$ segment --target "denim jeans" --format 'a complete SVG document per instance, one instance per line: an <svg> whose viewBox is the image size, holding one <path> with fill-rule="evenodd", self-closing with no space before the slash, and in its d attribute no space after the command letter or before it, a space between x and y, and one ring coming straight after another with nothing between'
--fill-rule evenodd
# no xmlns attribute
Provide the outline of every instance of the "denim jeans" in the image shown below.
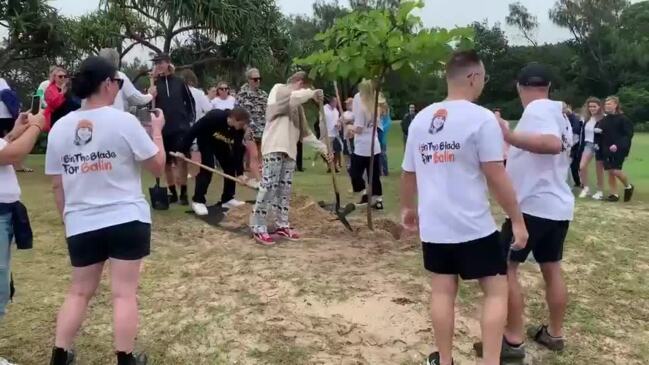
<svg viewBox="0 0 649 365"><path fill-rule="evenodd" d="M10 270L11 248L13 238L12 213L5 213L0 215L0 319L4 316L6 307L10 299Z"/></svg>

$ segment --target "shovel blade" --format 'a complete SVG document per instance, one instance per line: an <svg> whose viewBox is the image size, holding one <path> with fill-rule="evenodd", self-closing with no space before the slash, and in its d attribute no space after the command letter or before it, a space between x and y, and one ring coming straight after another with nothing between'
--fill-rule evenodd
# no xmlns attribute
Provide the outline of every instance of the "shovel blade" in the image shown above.
<svg viewBox="0 0 649 365"><path fill-rule="evenodd" d="M167 188L157 185L148 189L149 191L152 208L155 210L169 210L169 200Z"/></svg>

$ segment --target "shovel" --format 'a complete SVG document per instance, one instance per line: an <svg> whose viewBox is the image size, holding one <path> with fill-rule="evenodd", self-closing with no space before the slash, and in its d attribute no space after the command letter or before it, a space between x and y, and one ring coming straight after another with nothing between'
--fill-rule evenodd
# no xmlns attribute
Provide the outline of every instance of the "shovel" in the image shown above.
<svg viewBox="0 0 649 365"><path fill-rule="evenodd" d="M234 177L216 169L212 168L197 162L190 159L181 153L177 152L170 152L170 155L174 157L185 161L190 164L194 165L211 172L230 180L236 183L244 186L252 190L258 191L258 187L254 187L248 184L244 181L235 177Z"/></svg>
<svg viewBox="0 0 649 365"><path fill-rule="evenodd" d="M160 178L156 178L156 183L154 187L149 188L150 198L153 210L169 210L169 201L168 192L166 187L160 187Z"/></svg>
<svg viewBox="0 0 649 365"><path fill-rule="evenodd" d="M343 209L341 209L341 201L336 176L336 170L333 161L329 162L329 168L331 173L333 186L335 197L335 203L333 211L336 214L337 218L348 230L353 232L353 229L346 217L355 210L355 205L350 203ZM327 145L328 152L331 153L333 152L331 141L328 135L323 103L319 102L321 134ZM324 202L320 202L319 205L325 209L326 205Z"/></svg>

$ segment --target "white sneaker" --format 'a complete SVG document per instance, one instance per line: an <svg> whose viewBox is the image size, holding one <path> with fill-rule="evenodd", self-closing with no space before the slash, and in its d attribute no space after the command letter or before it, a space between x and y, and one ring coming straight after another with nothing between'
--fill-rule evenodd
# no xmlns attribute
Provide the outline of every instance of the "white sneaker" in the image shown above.
<svg viewBox="0 0 649 365"><path fill-rule="evenodd" d="M589 187L584 187L579 195L579 198L586 198L588 196L589 192Z"/></svg>
<svg viewBox="0 0 649 365"><path fill-rule="evenodd" d="M604 196L604 195L602 191L599 191L597 192L591 197L595 200L603 200Z"/></svg>
<svg viewBox="0 0 649 365"><path fill-rule="evenodd" d="M0 357L0 365L17 365L15 364L10 362L4 358Z"/></svg>
<svg viewBox="0 0 649 365"><path fill-rule="evenodd" d="M195 214L199 216L205 216L209 214L208 210L205 204L200 203L192 202L191 207Z"/></svg>
<svg viewBox="0 0 649 365"><path fill-rule="evenodd" d="M242 206L246 204L245 202L239 201L235 199L234 199L222 204L222 207L228 209L234 208Z"/></svg>

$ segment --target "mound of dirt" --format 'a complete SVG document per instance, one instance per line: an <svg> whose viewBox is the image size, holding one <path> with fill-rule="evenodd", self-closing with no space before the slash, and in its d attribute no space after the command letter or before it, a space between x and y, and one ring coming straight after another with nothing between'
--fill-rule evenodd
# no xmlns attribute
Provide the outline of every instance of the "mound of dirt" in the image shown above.
<svg viewBox="0 0 649 365"><path fill-rule="evenodd" d="M345 236L376 242L381 241L385 242L399 240L402 235L402 227L397 223L388 219L375 219L374 231L369 230L364 219L347 217L355 231L350 233L337 219L334 213L322 208L315 200L303 195L293 195L291 202L290 220L293 226L310 237L319 238L333 238ZM227 227L234 228L244 227L249 224L252 206L247 204L229 210L222 224ZM268 218L269 223L274 221L271 213Z"/></svg>

